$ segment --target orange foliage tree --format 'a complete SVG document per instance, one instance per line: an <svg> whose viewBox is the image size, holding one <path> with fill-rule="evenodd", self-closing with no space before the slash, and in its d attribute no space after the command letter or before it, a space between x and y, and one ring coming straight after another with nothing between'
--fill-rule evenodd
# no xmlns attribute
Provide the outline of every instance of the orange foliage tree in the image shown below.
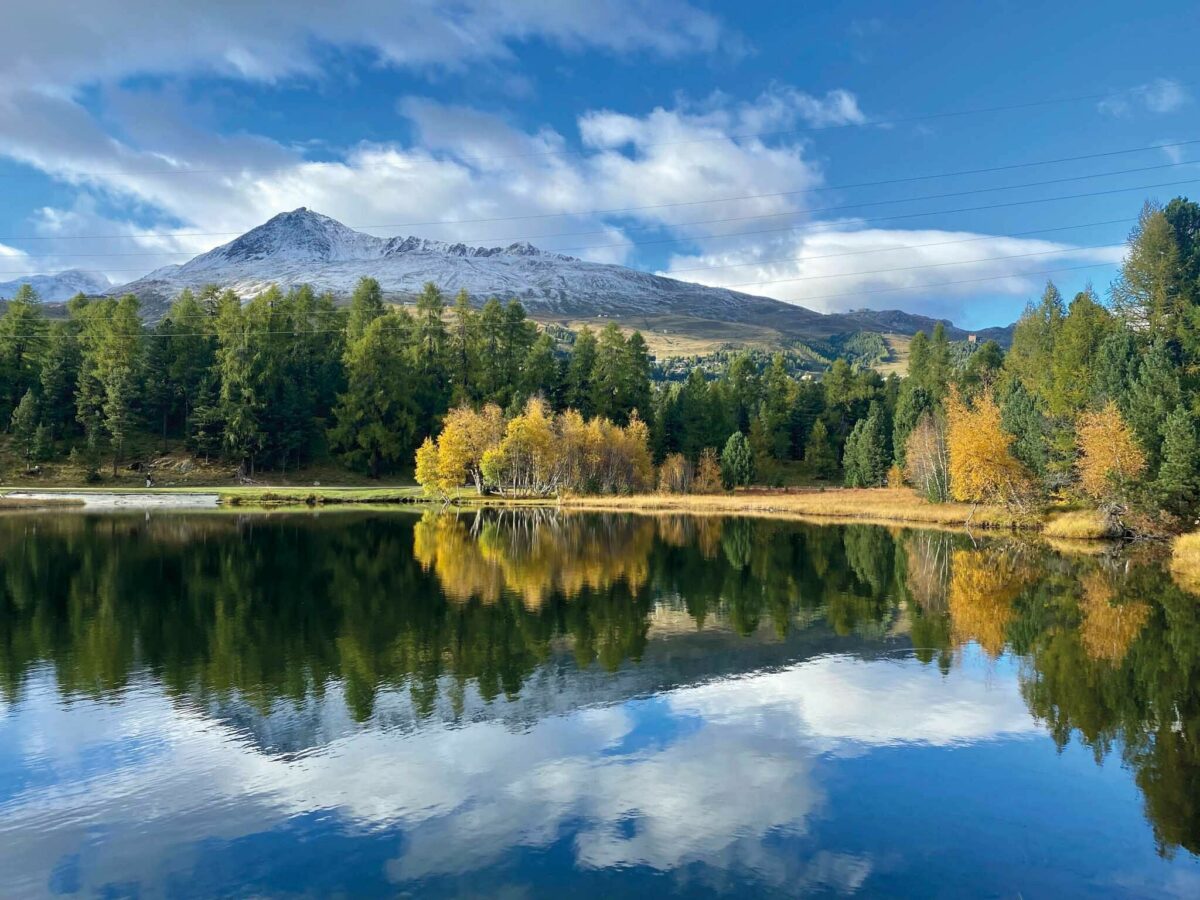
<svg viewBox="0 0 1200 900"><path fill-rule="evenodd" d="M950 488L953 499L973 503L999 503L1023 509L1028 506L1034 495L1032 476L1021 462L1015 458L1010 449L1014 438L1001 427L1001 411L990 393L982 393L970 407L957 391L952 389L946 403Z"/></svg>
<svg viewBox="0 0 1200 900"><path fill-rule="evenodd" d="M1103 409L1084 413L1079 418L1076 425L1077 465L1080 486L1085 493L1098 501L1115 502L1124 498L1133 482L1146 471L1146 458L1131 429L1125 422L1115 403L1110 401Z"/></svg>

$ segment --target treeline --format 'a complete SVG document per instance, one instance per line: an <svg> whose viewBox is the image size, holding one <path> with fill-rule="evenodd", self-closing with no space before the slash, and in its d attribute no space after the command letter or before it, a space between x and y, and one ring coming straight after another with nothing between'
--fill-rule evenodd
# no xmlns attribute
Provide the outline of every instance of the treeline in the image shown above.
<svg viewBox="0 0 1200 900"><path fill-rule="evenodd" d="M790 463L801 462L812 478L840 478L851 487L911 484L931 500L1000 504L1031 512L1051 499L1081 497L1098 504L1120 528L1151 531L1178 528L1195 515L1200 497L1200 450L1196 423L1200 410L1200 205L1178 198L1166 206L1146 205L1129 239L1128 254L1106 305L1090 287L1067 303L1053 284L1021 315L1007 354L996 342L951 344L941 324L911 342L908 375L902 380L836 359L820 381L795 377L786 357L778 353L768 363L748 351L734 355L716 378L697 365L684 380L657 385L650 408L631 400L648 424L651 452L660 466L657 481L662 490L694 491L696 472L707 470L700 489L710 489L712 465L719 451L723 486L779 482ZM567 451L569 440L549 441L549 452ZM496 430L523 427L521 417L511 417ZM580 488L577 482L548 479L543 484ZM547 471L562 461L545 461Z"/></svg>
<svg viewBox="0 0 1200 900"><path fill-rule="evenodd" d="M243 305L231 291L184 292L157 326L142 325L136 298L70 302L68 320L49 324L26 288L0 318L0 416L27 462L71 450L94 476L103 450L119 465L131 434L147 431L243 467L289 470L331 456L375 476L410 469L426 438L424 482L448 492L452 480L524 493L569 490L714 490L715 468L724 486L781 483L796 473L860 487L910 483L932 500L1003 503L1030 511L1054 497L1085 496L1134 528L1179 528L1200 502L1200 205L1178 199L1144 208L1106 303L1090 287L1067 303L1052 283L1017 323L1008 353L994 342L951 344L942 325L912 338L907 378L887 377L837 358L818 380L796 371L794 356L742 352L729 357L717 375L697 365L681 380L657 381L644 339L609 323L598 333L535 326L519 303L491 300L476 310L461 293L450 307L437 287L428 284L411 312L385 306L378 283L363 278L346 309L306 288L268 290ZM450 411L487 417L489 444L473 448L472 466L445 465L434 455ZM549 448L540 456L527 448L532 440Z"/></svg>
<svg viewBox="0 0 1200 900"><path fill-rule="evenodd" d="M71 452L92 478L98 477L102 455L109 455L115 475L133 433L153 434L163 443L183 441L195 454L232 460L248 474L258 469L291 470L332 455L375 476L409 468L420 439L437 431L451 406L492 404L516 412L530 396L624 425L634 410L650 408L650 358L640 334L625 337L613 323L596 334L585 327L565 346L549 331L539 331L519 302L490 301L474 310L462 293L449 309L441 291L428 284L411 312L386 306L377 281L362 278L346 308L336 307L332 296L301 287L285 292L273 287L244 304L230 291L183 292L153 328L143 323L137 298L71 300L66 321L48 322L34 292L24 286L0 318L0 416L27 465Z"/></svg>

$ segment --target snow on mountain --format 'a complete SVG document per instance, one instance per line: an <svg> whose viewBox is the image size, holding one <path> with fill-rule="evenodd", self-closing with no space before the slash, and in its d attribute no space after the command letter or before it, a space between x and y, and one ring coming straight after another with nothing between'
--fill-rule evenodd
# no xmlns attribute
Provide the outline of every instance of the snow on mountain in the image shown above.
<svg viewBox="0 0 1200 900"><path fill-rule="evenodd" d="M29 276L14 280L0 283L0 299L8 299L14 296L23 284L29 284L42 301L53 302L64 301L80 293L92 295L106 293L112 286L111 282L104 274L75 269L71 269L54 274Z"/></svg>
<svg viewBox="0 0 1200 900"><path fill-rule="evenodd" d="M648 317L683 317L715 323L744 323L776 330L785 337L822 338L861 330L911 332L931 326L933 320L894 311L885 314L888 327L872 327L871 314L827 315L776 300L687 282L611 264L596 263L541 250L526 242L488 248L409 237L382 238L357 232L327 216L302 208L278 215L236 239L182 264L160 268L133 282L110 290L109 294L135 293L150 316L159 315L182 289L216 285L248 298L275 284L285 289L303 284L344 297L364 275L377 279L386 294L401 299L417 294L428 281L438 285L449 297L464 289L478 304L491 297L520 300L532 314L550 317L616 317L644 327ZM955 338L966 334L952 328Z"/></svg>

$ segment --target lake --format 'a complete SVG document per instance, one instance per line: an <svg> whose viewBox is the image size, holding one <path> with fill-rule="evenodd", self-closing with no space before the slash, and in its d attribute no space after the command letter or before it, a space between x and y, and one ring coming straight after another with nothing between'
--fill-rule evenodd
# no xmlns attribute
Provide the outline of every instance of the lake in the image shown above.
<svg viewBox="0 0 1200 900"><path fill-rule="evenodd" d="M11 514L0 517L0 896L486 896L521 897L885 895L932 897L1200 896L1200 599L1173 584L1159 547L1067 549L1026 540L868 526L820 526L768 520L533 513L446 515L356 511L314 514L150 513Z"/></svg>

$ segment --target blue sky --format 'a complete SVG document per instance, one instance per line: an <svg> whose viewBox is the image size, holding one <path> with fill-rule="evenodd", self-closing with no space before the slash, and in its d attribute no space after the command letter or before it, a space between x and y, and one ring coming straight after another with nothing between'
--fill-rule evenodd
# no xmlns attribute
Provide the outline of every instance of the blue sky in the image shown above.
<svg viewBox="0 0 1200 900"><path fill-rule="evenodd" d="M0 10L0 278L72 268L98 269L118 283L208 249L284 210L304 205L379 235L409 234L497 245L524 238L545 248L776 297L819 309L900 308L947 316L968 327L1009 322L1050 276L1069 294L1092 281L1103 294L1142 200L1200 192L1200 144L1161 147L1197 139L1198 13L1190 3L994 4L721 4L687 0L613 0L578 4L548 0L182 3L174 0L44 0ZM891 184L855 185L1136 149L1154 148L1093 159Z"/></svg>

